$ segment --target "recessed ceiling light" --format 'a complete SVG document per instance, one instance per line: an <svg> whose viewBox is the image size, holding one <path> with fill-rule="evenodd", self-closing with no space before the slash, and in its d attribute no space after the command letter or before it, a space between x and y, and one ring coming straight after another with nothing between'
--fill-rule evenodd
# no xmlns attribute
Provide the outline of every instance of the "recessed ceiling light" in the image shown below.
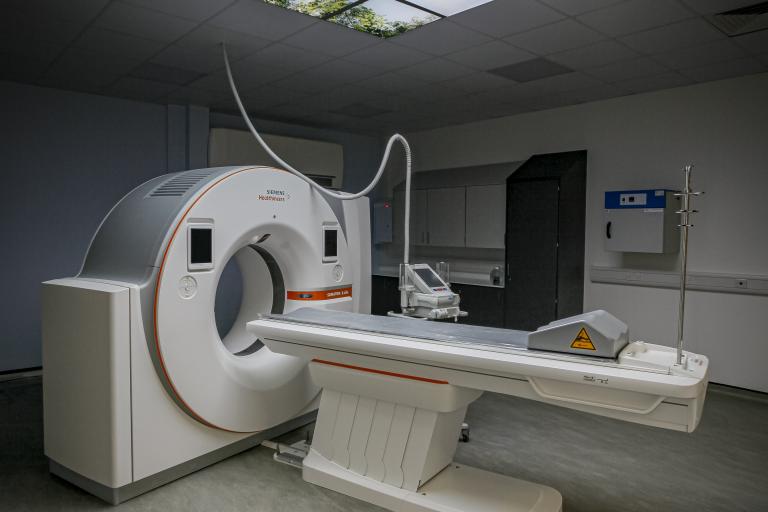
<svg viewBox="0 0 768 512"><path fill-rule="evenodd" d="M492 0L263 0L264 2L325 20L380 37L386 38L395 36L448 16L461 12L481 4L487 3Z"/></svg>

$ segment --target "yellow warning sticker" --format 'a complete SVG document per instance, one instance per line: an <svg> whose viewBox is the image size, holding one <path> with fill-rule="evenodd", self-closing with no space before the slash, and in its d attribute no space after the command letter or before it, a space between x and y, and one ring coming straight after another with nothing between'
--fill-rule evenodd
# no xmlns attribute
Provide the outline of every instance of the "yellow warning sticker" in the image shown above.
<svg viewBox="0 0 768 512"><path fill-rule="evenodd" d="M591 339L585 329L586 328L581 328L579 332L569 347L576 349L592 350L595 351L596 349Z"/></svg>

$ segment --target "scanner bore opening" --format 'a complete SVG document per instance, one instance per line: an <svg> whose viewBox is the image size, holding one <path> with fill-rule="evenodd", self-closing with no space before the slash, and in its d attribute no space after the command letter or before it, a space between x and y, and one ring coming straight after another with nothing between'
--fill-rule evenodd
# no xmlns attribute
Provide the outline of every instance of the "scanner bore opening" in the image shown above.
<svg viewBox="0 0 768 512"><path fill-rule="evenodd" d="M246 322L263 313L283 313L285 305L285 287L282 273L274 257L264 248L253 243L238 250L227 262L222 271L217 285L214 308L214 316L217 331L224 347L235 356L247 356L253 354L263 347L263 343L246 332Z"/></svg>

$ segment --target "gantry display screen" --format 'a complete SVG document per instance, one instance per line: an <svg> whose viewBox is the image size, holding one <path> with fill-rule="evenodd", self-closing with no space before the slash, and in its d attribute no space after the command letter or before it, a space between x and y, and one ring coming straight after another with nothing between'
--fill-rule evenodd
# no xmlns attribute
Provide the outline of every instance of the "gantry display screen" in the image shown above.
<svg viewBox="0 0 768 512"><path fill-rule="evenodd" d="M334 258L338 257L338 237L336 229L324 229L324 258Z"/></svg>
<svg viewBox="0 0 768 512"><path fill-rule="evenodd" d="M212 263L212 234L213 230L210 228L190 228L190 264L208 264Z"/></svg>

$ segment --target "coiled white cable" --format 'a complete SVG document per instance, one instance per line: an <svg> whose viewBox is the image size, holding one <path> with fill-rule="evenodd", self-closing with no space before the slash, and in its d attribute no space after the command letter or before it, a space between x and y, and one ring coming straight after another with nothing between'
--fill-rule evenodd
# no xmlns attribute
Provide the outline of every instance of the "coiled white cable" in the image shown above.
<svg viewBox="0 0 768 512"><path fill-rule="evenodd" d="M265 142L253 125L242 102L235 85L225 44L221 43L228 81L239 110L248 128L257 141L272 159L286 170L303 180L318 191L328 197L341 200L350 200L359 198L369 193L378 183L384 171L390 155L391 148L395 142L400 142L404 149L406 161L405 210L404 227L404 263L409 263L409 231L410 209L411 167L411 150L407 141L401 134L394 134L388 140L380 166L373 180L362 190L353 194L338 193L327 189L302 173L280 158Z"/></svg>

